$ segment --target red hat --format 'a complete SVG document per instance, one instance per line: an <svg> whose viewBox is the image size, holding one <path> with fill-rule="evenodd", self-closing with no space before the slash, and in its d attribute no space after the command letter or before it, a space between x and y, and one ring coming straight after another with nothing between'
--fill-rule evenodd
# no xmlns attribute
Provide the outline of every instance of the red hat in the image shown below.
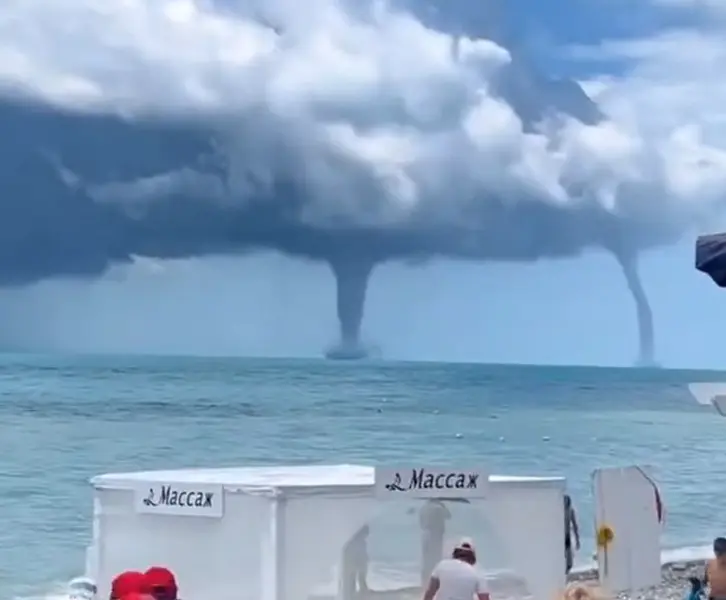
<svg viewBox="0 0 726 600"><path fill-rule="evenodd" d="M168 569L164 567L155 566L148 569L145 574L145 578L147 583L153 592L157 593L161 590L166 597L176 598L177 590L178 592L177 583L174 574Z"/></svg>
<svg viewBox="0 0 726 600"><path fill-rule="evenodd" d="M132 592L123 596L120 600L153 600L153 596L146 593Z"/></svg>
<svg viewBox="0 0 726 600"><path fill-rule="evenodd" d="M127 571L120 574L112 581L111 588L111 598L119 600L131 594L149 594L151 591L149 584L147 582L145 574L135 571Z"/></svg>

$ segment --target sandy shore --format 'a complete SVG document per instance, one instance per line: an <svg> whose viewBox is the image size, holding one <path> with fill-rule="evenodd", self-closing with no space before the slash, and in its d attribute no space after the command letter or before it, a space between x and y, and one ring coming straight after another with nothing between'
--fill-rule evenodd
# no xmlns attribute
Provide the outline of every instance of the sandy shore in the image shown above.
<svg viewBox="0 0 726 600"><path fill-rule="evenodd" d="M662 570L663 575L661 585L632 593L622 593L617 596L620 600L681 600L685 597L686 591L691 588L687 578L694 576L701 578L704 572L705 561L701 560L693 561L676 562L663 565ZM597 570L591 570L584 572L570 575L570 581L597 581Z"/></svg>

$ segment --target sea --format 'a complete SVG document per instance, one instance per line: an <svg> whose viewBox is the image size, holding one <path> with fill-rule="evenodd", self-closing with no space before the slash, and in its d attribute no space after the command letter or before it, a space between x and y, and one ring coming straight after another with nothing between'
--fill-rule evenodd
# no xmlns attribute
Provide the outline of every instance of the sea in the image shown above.
<svg viewBox="0 0 726 600"><path fill-rule="evenodd" d="M650 465L661 488L667 515L663 547L683 557L701 553L714 536L726 533L726 513L720 504L726 492L726 420L710 408L696 404L686 386L695 381L726 381L726 373L666 370L419 363L159 357L1 355L0 364L0 599L41 597L84 569L84 551L89 542L92 510L91 476L106 472L177 467L325 463L460 465L482 464L495 473L526 475L564 475L579 513L585 542L577 561L588 562L593 552L591 472L603 466Z"/></svg>

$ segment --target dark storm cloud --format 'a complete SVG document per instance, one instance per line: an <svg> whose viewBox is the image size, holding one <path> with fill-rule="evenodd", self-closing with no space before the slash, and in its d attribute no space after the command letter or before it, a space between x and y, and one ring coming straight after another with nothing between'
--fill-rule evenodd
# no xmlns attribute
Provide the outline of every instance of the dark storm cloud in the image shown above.
<svg viewBox="0 0 726 600"><path fill-rule="evenodd" d="M671 192L654 140L643 139L610 123L576 83L545 78L521 57L492 42L443 33L407 14L369 5L351 12L332 1L322 0L303 8L280 1L219 12L184 1L113 4L105 14L82 2L70 7L50 1L38 3L9 2L0 13L24 17L0 36L0 55L23 57L0 75L6 96L0 116L0 284L20 285L55 276L94 277L135 255L164 258L243 253L267 248L331 264L338 283L338 307L344 341L357 344L367 281L375 265L388 260L443 256L472 260L528 261L577 255L590 248L603 248L617 257L638 306L643 354L650 361L653 344L650 311L635 269L639 250L674 239L687 224L687 204ZM77 24L80 35L69 42L56 24L64 18Z"/></svg>

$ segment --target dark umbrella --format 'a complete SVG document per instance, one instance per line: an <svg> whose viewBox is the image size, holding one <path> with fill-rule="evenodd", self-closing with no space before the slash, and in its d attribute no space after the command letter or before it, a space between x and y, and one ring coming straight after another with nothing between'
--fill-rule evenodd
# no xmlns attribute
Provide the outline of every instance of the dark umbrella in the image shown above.
<svg viewBox="0 0 726 600"><path fill-rule="evenodd" d="M696 258L695 263L696 269L710 276L715 283L720 287L726 287L726 233L715 234L700 236L696 242Z"/></svg>

